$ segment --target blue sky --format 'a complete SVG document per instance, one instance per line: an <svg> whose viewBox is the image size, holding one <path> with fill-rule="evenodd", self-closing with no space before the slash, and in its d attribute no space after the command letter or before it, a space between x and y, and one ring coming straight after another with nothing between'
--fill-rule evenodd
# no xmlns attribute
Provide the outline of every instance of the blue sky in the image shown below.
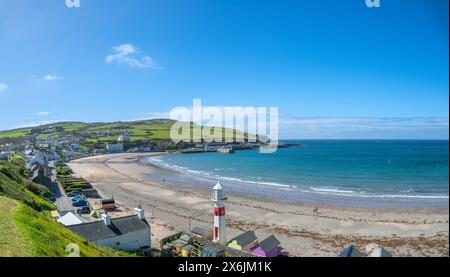
<svg viewBox="0 0 450 277"><path fill-rule="evenodd" d="M364 0L286 0L276 1L254 0L128 0L81 0L81 8L67 9L64 0L0 0L0 130L62 120L94 122L140 119L163 116L175 106L191 106L193 98L200 98L205 106L278 106L280 111L280 135L285 138L448 138L448 75L449 71L448 0L381 0L381 8L367 8Z"/></svg>

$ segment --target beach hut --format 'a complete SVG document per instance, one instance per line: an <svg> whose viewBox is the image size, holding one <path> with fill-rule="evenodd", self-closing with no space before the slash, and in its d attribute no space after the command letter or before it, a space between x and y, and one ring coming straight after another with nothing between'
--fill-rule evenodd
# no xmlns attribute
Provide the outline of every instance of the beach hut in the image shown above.
<svg viewBox="0 0 450 277"><path fill-rule="evenodd" d="M351 245L349 246L343 250L339 256L340 257L363 257L363 255L355 246Z"/></svg>
<svg viewBox="0 0 450 277"><path fill-rule="evenodd" d="M116 207L115 200L113 199L102 199L101 201L100 199L101 209L106 210L114 210Z"/></svg>
<svg viewBox="0 0 450 277"><path fill-rule="evenodd" d="M189 257L191 253L193 246L191 245L185 245L187 246L183 246L181 249L181 257Z"/></svg>
<svg viewBox="0 0 450 277"><path fill-rule="evenodd" d="M255 247L251 249L251 253L258 256L265 257L277 257L280 255L280 251L281 249L279 240L273 235L272 235L267 238L261 242Z"/></svg>
<svg viewBox="0 0 450 277"><path fill-rule="evenodd" d="M191 231L191 233L197 237L207 240L212 240L213 236L213 230L210 228L203 226L195 226Z"/></svg>
<svg viewBox="0 0 450 277"><path fill-rule="evenodd" d="M187 234L183 234L182 236L181 234L180 240L184 242L186 244L192 244L193 239L188 235Z"/></svg>
<svg viewBox="0 0 450 277"><path fill-rule="evenodd" d="M251 252L251 249L257 246L258 242L258 240L254 232L252 231L247 231L234 238L228 243L228 247L238 250L247 252Z"/></svg>
<svg viewBox="0 0 450 277"><path fill-rule="evenodd" d="M225 247L221 245L217 244L218 245L209 245L204 247L201 251L201 257L223 257L225 254Z"/></svg>
<svg viewBox="0 0 450 277"><path fill-rule="evenodd" d="M185 242L179 239L176 240L172 242L171 241L172 248L177 255L181 254L182 248L187 245L186 244Z"/></svg>
<svg viewBox="0 0 450 277"><path fill-rule="evenodd" d="M373 243L369 243L365 248L365 252L368 257L392 257L392 256L383 246Z"/></svg>

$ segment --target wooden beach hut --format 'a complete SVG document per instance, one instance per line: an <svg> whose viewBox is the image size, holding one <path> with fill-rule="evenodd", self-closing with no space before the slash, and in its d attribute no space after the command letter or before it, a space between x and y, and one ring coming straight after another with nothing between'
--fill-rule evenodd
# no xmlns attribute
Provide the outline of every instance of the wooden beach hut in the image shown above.
<svg viewBox="0 0 450 277"><path fill-rule="evenodd" d="M281 249L280 245L280 241L273 235L272 235L267 238L261 242L251 250L251 253L258 256L265 257L278 257L280 254Z"/></svg>
<svg viewBox="0 0 450 277"><path fill-rule="evenodd" d="M351 245L349 246L343 250L339 256L340 257L363 257L363 255L355 246Z"/></svg>
<svg viewBox="0 0 450 277"><path fill-rule="evenodd" d="M258 240L254 232L252 231L247 231L234 238L228 243L228 247L238 250L247 252L251 252L251 249L257 246L258 242Z"/></svg>

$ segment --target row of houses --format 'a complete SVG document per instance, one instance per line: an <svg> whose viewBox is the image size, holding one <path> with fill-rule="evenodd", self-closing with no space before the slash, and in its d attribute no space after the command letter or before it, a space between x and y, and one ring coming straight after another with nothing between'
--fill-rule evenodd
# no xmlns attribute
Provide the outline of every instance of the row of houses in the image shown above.
<svg viewBox="0 0 450 277"><path fill-rule="evenodd" d="M16 153L13 151L2 151L4 152L0 152L0 160L8 160L10 156L14 155Z"/></svg>
<svg viewBox="0 0 450 277"><path fill-rule="evenodd" d="M123 144L107 144L106 147L107 152L110 153L119 153L123 152L124 148L123 149Z"/></svg>

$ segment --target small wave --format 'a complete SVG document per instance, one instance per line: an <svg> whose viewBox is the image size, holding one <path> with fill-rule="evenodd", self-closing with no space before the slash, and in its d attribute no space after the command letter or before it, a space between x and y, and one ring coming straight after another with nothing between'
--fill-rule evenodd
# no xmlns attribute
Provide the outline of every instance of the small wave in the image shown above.
<svg viewBox="0 0 450 277"><path fill-rule="evenodd" d="M244 180L237 178L227 177L223 177L223 175L220 179L229 181L233 182L238 182L245 183L263 185L272 186L284 188L290 188L293 186L289 185L281 184L273 182L266 182L258 181Z"/></svg>
<svg viewBox="0 0 450 277"><path fill-rule="evenodd" d="M409 194L415 191L411 189L398 191L401 194L374 194L363 191L342 190L334 188L318 187L310 187L309 190L293 185L282 184L274 182L272 182L245 180L238 178L222 176L202 171L189 169L189 168L167 163L163 161L160 157L151 157L147 160L151 163L170 169L181 172L184 172L188 174L193 174L217 178L231 182L235 182L269 186L285 190L293 190L305 193L314 193L318 194L339 196L348 197L375 198L381 198L426 199L449 199L449 195L417 195ZM220 171L220 168L214 168L214 171Z"/></svg>
<svg viewBox="0 0 450 277"><path fill-rule="evenodd" d="M310 189L315 193L328 195L332 195L350 197L374 198L395 198L412 199L416 198L423 199L449 199L449 196L443 195L417 195L395 194L371 194L363 192L364 191L358 192L341 190L335 189L315 188L311 187Z"/></svg>
<svg viewBox="0 0 450 277"><path fill-rule="evenodd" d="M322 188L318 188L310 187L311 190L315 191L326 192L343 193L356 193L353 191L342 190L336 189Z"/></svg>

